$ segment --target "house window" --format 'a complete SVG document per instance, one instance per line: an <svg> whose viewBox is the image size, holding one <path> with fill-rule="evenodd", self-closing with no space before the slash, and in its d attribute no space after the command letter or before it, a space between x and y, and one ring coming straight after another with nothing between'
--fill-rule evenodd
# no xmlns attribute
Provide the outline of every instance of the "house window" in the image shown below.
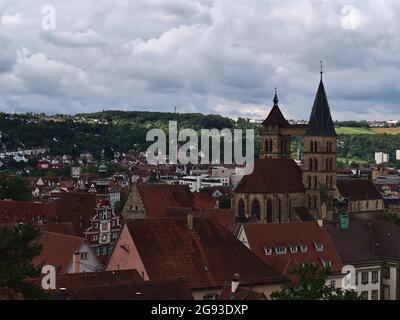
<svg viewBox="0 0 400 320"><path fill-rule="evenodd" d="M316 243L314 242L315 247L318 252L324 251L323 250L323 244L321 243Z"/></svg>
<svg viewBox="0 0 400 320"><path fill-rule="evenodd" d="M203 300L217 300L218 298L218 294L216 293L208 293L203 296Z"/></svg>
<svg viewBox="0 0 400 320"><path fill-rule="evenodd" d="M112 238L115 239L118 237L118 233L112 233Z"/></svg>
<svg viewBox="0 0 400 320"><path fill-rule="evenodd" d="M98 241L99 237L98 235L93 235L92 238L93 241Z"/></svg>
<svg viewBox="0 0 400 320"><path fill-rule="evenodd" d="M272 255L272 248L268 248L264 247L265 254L268 255Z"/></svg>
<svg viewBox="0 0 400 320"><path fill-rule="evenodd" d="M384 267L383 270L383 275L384 279L390 279L390 268L388 267Z"/></svg>
<svg viewBox="0 0 400 320"><path fill-rule="evenodd" d="M103 247L100 247L100 252L99 250L100 254L101 255L106 255L107 251L106 247L105 246L101 246Z"/></svg>
<svg viewBox="0 0 400 320"><path fill-rule="evenodd" d="M88 258L88 252L81 252L80 257L81 260L87 260Z"/></svg>
<svg viewBox="0 0 400 320"><path fill-rule="evenodd" d="M298 249L297 245L290 245L290 252L293 253L297 253Z"/></svg>
<svg viewBox="0 0 400 320"><path fill-rule="evenodd" d="M279 254L286 254L287 252L287 248L285 247L276 247L275 250L276 253Z"/></svg>
<svg viewBox="0 0 400 320"><path fill-rule="evenodd" d="M308 251L308 248L306 244L301 244L300 247L301 252L304 253Z"/></svg>
<svg viewBox="0 0 400 320"><path fill-rule="evenodd" d="M378 271L373 271L372 274L372 283L375 284L379 282L378 275L379 275Z"/></svg>
<svg viewBox="0 0 400 320"><path fill-rule="evenodd" d="M379 291L377 290L372 290L371 293L371 300L378 300L379 298Z"/></svg>
<svg viewBox="0 0 400 320"><path fill-rule="evenodd" d="M368 300L368 291L363 291L362 290L361 295L362 300Z"/></svg>
<svg viewBox="0 0 400 320"><path fill-rule="evenodd" d="M369 283L369 273L367 272L362 272L361 275L361 282L364 286L365 285Z"/></svg>
<svg viewBox="0 0 400 320"><path fill-rule="evenodd" d="M101 231L107 231L108 229L108 222L105 222L101 223Z"/></svg>
<svg viewBox="0 0 400 320"><path fill-rule="evenodd" d="M323 264L324 268L329 268L333 265L332 264L331 260L323 260Z"/></svg>
<svg viewBox="0 0 400 320"><path fill-rule="evenodd" d="M330 286L333 288L336 288L336 281L335 280L331 280L330 282Z"/></svg>

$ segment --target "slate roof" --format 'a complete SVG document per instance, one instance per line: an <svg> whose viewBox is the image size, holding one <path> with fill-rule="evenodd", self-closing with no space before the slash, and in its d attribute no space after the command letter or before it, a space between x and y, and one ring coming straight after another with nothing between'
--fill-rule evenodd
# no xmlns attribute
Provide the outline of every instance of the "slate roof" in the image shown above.
<svg viewBox="0 0 400 320"><path fill-rule="evenodd" d="M249 175L243 177L235 189L235 193L259 194L270 193L289 193L306 192L302 182L302 173L300 168L293 159L256 159L254 163L254 171Z"/></svg>
<svg viewBox="0 0 400 320"><path fill-rule="evenodd" d="M187 226L187 217L183 218L165 218L128 220L126 224L150 279L154 280L161 279L171 276L184 276L192 289L221 287L235 275L239 274L243 285L275 283L283 283L286 279L264 263L229 232L208 218L194 218L194 230L189 230Z"/></svg>
<svg viewBox="0 0 400 320"><path fill-rule="evenodd" d="M321 79L315 99L311 113L307 129L305 135L308 136L323 136L336 137L336 133L330 111L329 105L324 86L322 79Z"/></svg>

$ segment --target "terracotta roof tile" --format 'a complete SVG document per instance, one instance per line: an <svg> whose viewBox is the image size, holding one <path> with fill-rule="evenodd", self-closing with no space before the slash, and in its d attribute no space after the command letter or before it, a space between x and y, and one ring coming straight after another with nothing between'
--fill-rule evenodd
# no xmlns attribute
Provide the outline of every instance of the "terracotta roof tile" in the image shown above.
<svg viewBox="0 0 400 320"><path fill-rule="evenodd" d="M300 167L291 159L257 159L254 164L254 170L250 175L244 176L235 189L235 193L253 193L257 194L270 193L288 193L305 192L305 191L302 181L302 173Z"/></svg>
<svg viewBox="0 0 400 320"><path fill-rule="evenodd" d="M73 254L80 246L85 240L83 238L72 236L56 233L45 231L43 231L41 236L33 242L42 245L42 250L39 256L34 257L32 261L34 266L51 265L55 267L57 272L64 273L67 269L72 260Z"/></svg>
<svg viewBox="0 0 400 320"><path fill-rule="evenodd" d="M40 216L40 220L44 220L48 221L53 219L56 215L56 205L52 203L41 203L25 201L0 200L0 223L17 223L31 221L38 221Z"/></svg>
<svg viewBox="0 0 400 320"><path fill-rule="evenodd" d="M283 282L284 278L266 265L226 230L208 218L194 218L194 230L188 230L186 218L159 218L157 219L140 219L127 221L127 225L150 279L162 279L169 276L184 276L191 288L221 287L236 274L241 275L241 284L257 284Z"/></svg>
<svg viewBox="0 0 400 320"><path fill-rule="evenodd" d="M377 188L371 180L365 179L337 179L337 186L341 195L348 198L352 201L371 200L382 199L382 197Z"/></svg>
<svg viewBox="0 0 400 320"><path fill-rule="evenodd" d="M231 292L231 285L225 285L222 290L218 299L219 300L267 300L267 299L264 294L243 288L239 287L233 295Z"/></svg>
<svg viewBox="0 0 400 320"><path fill-rule="evenodd" d="M321 259L332 262L332 272L341 272L342 267L342 263L328 232L326 227L319 227L317 222L290 222L292 223L270 224L249 224L243 225L249 244L253 252L259 256L264 262L271 266L280 273L293 279L293 276L289 273L297 264L307 261L315 262L318 266L323 267ZM287 254L276 254L275 247L286 246ZM297 245L297 253L291 253L289 245ZM301 243L307 245L307 252L301 252L300 247ZM323 245L323 251L317 251L315 245L319 243ZM264 248L268 248L272 249L272 255L267 255Z"/></svg>
<svg viewBox="0 0 400 320"><path fill-rule="evenodd" d="M168 208L173 207L190 207L190 208L194 206L192 195L188 186L180 185L146 185L137 185L140 195L145 207L146 211L147 217L165 217Z"/></svg>

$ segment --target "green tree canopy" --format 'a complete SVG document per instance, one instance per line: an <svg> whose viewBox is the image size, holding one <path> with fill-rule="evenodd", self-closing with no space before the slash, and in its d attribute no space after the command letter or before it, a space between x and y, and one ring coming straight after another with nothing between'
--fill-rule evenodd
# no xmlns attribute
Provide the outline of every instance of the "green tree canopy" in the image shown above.
<svg viewBox="0 0 400 320"><path fill-rule="evenodd" d="M11 228L6 227L0 228L0 295L6 295L10 298L14 298L17 294L21 294L25 299L37 299L45 297L44 291L32 283L26 280L40 275L40 269L36 268L32 265L32 260L35 256L39 255L42 249L40 245L34 243L33 240L40 236L40 230L36 228L30 223L21 224Z"/></svg>
<svg viewBox="0 0 400 320"><path fill-rule="evenodd" d="M358 300L360 299L356 292L351 290L345 290L331 286L326 284L326 280L330 273L330 268L325 268L321 269L311 262L307 262L292 270L291 274L298 276L299 281L294 282L284 285L281 291L276 291L271 294L271 298L275 300Z"/></svg>
<svg viewBox="0 0 400 320"><path fill-rule="evenodd" d="M0 173L0 200L6 199L10 199L18 201L25 201L30 200L31 196L31 192L25 183L24 179L20 177L9 175L5 173Z"/></svg>

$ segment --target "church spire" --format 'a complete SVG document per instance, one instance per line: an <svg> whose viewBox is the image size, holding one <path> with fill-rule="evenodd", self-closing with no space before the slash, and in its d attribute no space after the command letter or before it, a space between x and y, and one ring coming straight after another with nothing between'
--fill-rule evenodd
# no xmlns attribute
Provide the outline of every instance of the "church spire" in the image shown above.
<svg viewBox="0 0 400 320"><path fill-rule="evenodd" d="M273 100L274 106L278 106L279 100L277 93L277 88L275 88L275 95Z"/></svg>
<svg viewBox="0 0 400 320"><path fill-rule="evenodd" d="M315 99L307 129L305 135L310 136L330 136L334 137L336 134L333 121L331 116L330 109L324 86L322 77L323 73L323 66L321 62L321 78L318 90Z"/></svg>

